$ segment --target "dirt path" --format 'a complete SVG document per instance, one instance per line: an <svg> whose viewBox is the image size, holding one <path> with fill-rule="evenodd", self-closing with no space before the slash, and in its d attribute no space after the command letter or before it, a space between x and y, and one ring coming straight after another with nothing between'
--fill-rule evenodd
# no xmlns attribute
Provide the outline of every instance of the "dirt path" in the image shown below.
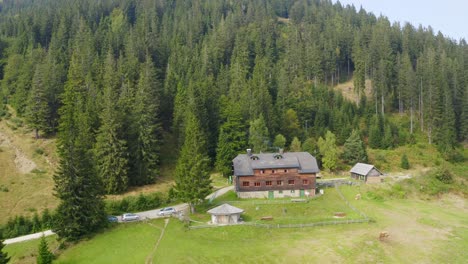
<svg viewBox="0 0 468 264"><path fill-rule="evenodd" d="M11 140L4 133L0 132L0 146L12 149L15 151L15 157L14 161L17 171L23 174L31 172L32 170L36 168L36 164L32 160L28 159L22 150L13 144Z"/></svg>
<svg viewBox="0 0 468 264"><path fill-rule="evenodd" d="M148 256L146 259L145 263L148 264L152 264L153 262L153 257L156 252L161 240L162 240L163 236L164 236L165 230L170 220L171 219L167 218L165 220L165 224L162 230L159 238L152 251Z"/></svg>

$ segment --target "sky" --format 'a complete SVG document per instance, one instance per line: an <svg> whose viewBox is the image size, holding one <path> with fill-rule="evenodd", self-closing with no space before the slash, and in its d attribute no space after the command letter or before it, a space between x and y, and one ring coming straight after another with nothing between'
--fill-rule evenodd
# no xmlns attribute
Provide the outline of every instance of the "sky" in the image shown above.
<svg viewBox="0 0 468 264"><path fill-rule="evenodd" d="M368 12L372 12L377 16L384 15L392 22L399 21L402 27L405 22L409 22L417 29L420 24L425 28L431 26L436 36L439 30L445 36L458 41L462 38L468 41L468 0L339 0L342 5L353 4L358 12L361 6ZM333 0L335 3L337 0Z"/></svg>

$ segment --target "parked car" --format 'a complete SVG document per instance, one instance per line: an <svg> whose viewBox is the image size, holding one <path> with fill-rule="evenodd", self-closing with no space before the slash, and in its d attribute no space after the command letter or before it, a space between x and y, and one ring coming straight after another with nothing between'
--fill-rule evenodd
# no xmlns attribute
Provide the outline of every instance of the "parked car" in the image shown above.
<svg viewBox="0 0 468 264"><path fill-rule="evenodd" d="M118 218L116 216L110 215L108 216L107 217L108 221L111 222L118 222Z"/></svg>
<svg viewBox="0 0 468 264"><path fill-rule="evenodd" d="M176 213L176 212L175 208L169 207L165 208L162 208L158 214L159 216L163 216L172 215L172 214Z"/></svg>
<svg viewBox="0 0 468 264"><path fill-rule="evenodd" d="M138 220L141 218L137 215L132 213L126 213L122 215L122 221L131 221Z"/></svg>

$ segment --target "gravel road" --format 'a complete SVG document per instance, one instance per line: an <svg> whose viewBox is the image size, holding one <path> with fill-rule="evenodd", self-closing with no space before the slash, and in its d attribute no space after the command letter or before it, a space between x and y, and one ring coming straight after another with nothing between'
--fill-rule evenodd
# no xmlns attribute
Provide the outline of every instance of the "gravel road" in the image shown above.
<svg viewBox="0 0 468 264"><path fill-rule="evenodd" d="M21 242L40 238L42 235L49 236L55 234L52 230L46 230L46 231L18 237L9 239L6 239L3 243L6 245ZM165 216L159 216L158 214L162 208L158 209L152 210L142 212L134 213L140 217L140 219L151 219L162 218ZM205 199L213 199L224 194L229 191L234 189L233 185L228 187L222 188L207 196ZM188 210L188 204L184 203L180 204L171 206L169 206L175 208L177 212ZM118 222L122 222L122 216L118 216Z"/></svg>

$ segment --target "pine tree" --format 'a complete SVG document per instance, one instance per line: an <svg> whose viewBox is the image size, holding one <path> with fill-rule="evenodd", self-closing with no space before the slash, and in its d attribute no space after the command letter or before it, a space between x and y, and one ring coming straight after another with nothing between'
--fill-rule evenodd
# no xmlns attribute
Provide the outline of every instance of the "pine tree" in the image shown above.
<svg viewBox="0 0 468 264"><path fill-rule="evenodd" d="M111 194L120 193L126 190L128 186L128 155L127 144L124 135L122 125L123 120L117 105L117 87L119 84L114 80L118 79L114 76L115 68L115 63L113 59L113 55L109 52L106 64L106 69L104 78L104 82L103 109L100 116L101 122L101 126L98 131L97 140L95 148L98 174L104 184L104 188L107 194Z"/></svg>
<svg viewBox="0 0 468 264"><path fill-rule="evenodd" d="M185 133L185 140L180 153L180 156L177 162L175 174L175 193L182 201L189 204L192 214L195 210L195 205L199 203L210 193L211 187L209 160L206 148L206 140L198 121L194 114L188 113L187 117Z"/></svg>
<svg viewBox="0 0 468 264"><path fill-rule="evenodd" d="M296 137L294 137L289 148L290 151L293 152L300 152L301 150L301 144L300 140Z"/></svg>
<svg viewBox="0 0 468 264"><path fill-rule="evenodd" d="M85 80L78 58L74 53L71 63L68 78L63 96L63 105L60 110L60 121L58 141L59 168L54 176L55 188L55 196L61 200L57 208L56 222L53 230L58 234L60 238L69 241L75 241L102 228L106 222L106 217L104 209L102 184L95 172L92 156L92 149L94 142L91 127L90 114L87 110L87 88L93 84Z"/></svg>
<svg viewBox="0 0 468 264"><path fill-rule="evenodd" d="M8 263L11 258L10 256L9 258L7 253L3 251L3 249L5 245L3 244L3 240L0 239L0 264L4 264Z"/></svg>
<svg viewBox="0 0 468 264"><path fill-rule="evenodd" d="M36 260L37 262L35 263L40 264L51 264L54 257L53 253L49 251L48 245L44 235L43 235L40 240L39 246L38 249L38 254Z"/></svg>
<svg viewBox="0 0 468 264"><path fill-rule="evenodd" d="M351 165L356 164L354 163L362 162L366 163L368 160L368 158L366 150L364 143L361 139L358 130L353 130L351 134L344 144L344 151L342 155L343 160L347 163Z"/></svg>
<svg viewBox="0 0 468 264"><path fill-rule="evenodd" d="M267 150L268 144L268 129L266 126L265 121L262 114L261 113L260 117L250 122L249 135L249 145L252 147L253 151L259 153L263 151Z"/></svg>
<svg viewBox="0 0 468 264"><path fill-rule="evenodd" d="M336 145L336 140L335 136L332 132L328 131L327 132L324 140L321 136L318 141L318 144L320 152L323 157L322 159L323 165L323 167L327 170L331 171L335 169L337 169L336 168L338 164L338 149Z"/></svg>
<svg viewBox="0 0 468 264"><path fill-rule="evenodd" d="M246 140L247 138L244 123L243 125L242 114L240 110L237 105L233 104L229 107L227 119L221 127L220 132L217 149L216 162L216 166L217 170L221 172L223 176L228 176L232 174L232 161L238 153L244 150L247 144Z"/></svg>
<svg viewBox="0 0 468 264"><path fill-rule="evenodd" d="M134 108L132 113L134 121L132 133L134 133L132 143L131 141L132 171L130 181L132 185L141 185L153 183L159 174L159 146L161 142L160 138L161 134L159 120L159 102L160 88L156 78L156 72L150 57L146 56L146 61L142 66L135 98Z"/></svg>

